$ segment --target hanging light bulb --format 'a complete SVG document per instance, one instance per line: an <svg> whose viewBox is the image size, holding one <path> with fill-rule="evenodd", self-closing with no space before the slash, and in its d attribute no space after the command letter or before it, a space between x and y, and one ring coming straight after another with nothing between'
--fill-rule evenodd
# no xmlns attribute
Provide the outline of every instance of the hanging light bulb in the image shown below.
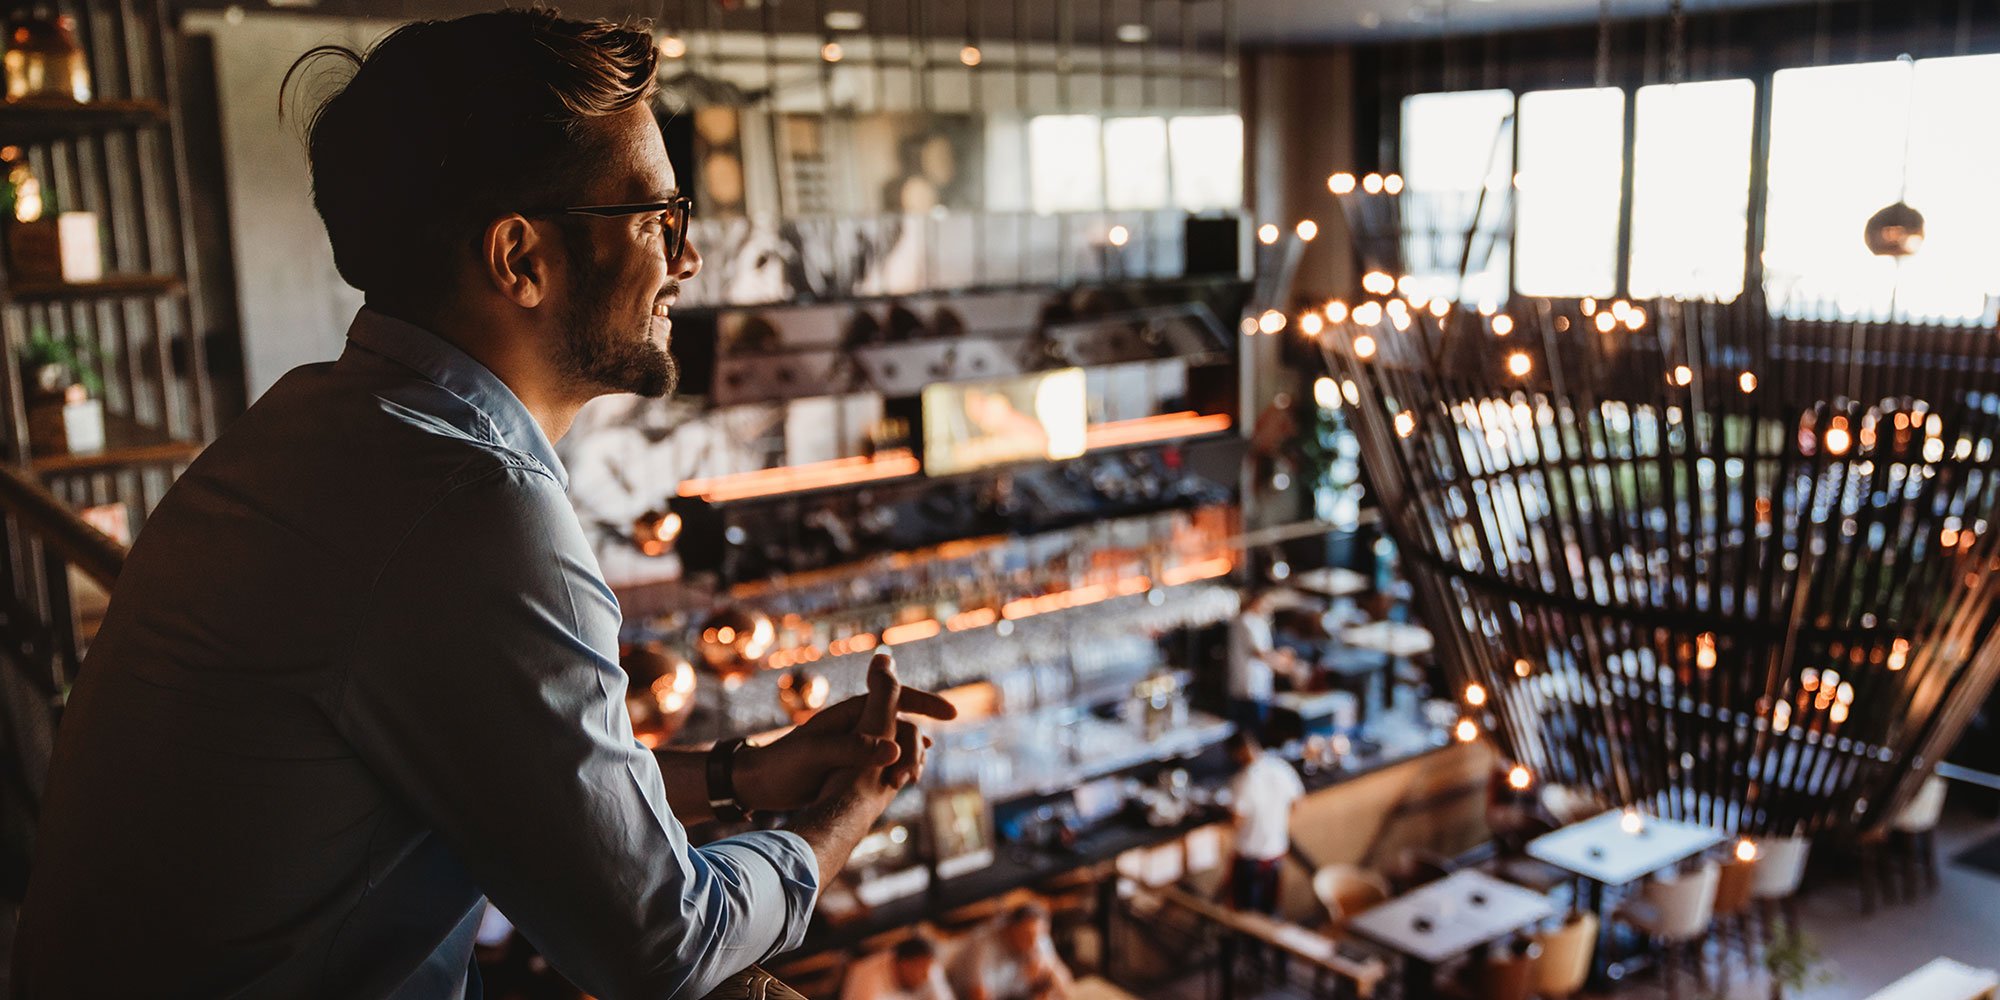
<svg viewBox="0 0 2000 1000"><path fill-rule="evenodd" d="M1517 791L1523 791L1530 787L1532 780L1531 772L1524 766L1517 764L1508 771L1507 782L1509 787Z"/></svg>
<svg viewBox="0 0 2000 1000"><path fill-rule="evenodd" d="M1398 174L1391 173L1383 178L1383 191L1390 195L1399 195L1404 189L1404 179Z"/></svg>
<svg viewBox="0 0 2000 1000"><path fill-rule="evenodd" d="M1365 193L1372 195L1382 193L1385 183L1383 177L1376 173L1371 173L1362 178L1361 185Z"/></svg>
<svg viewBox="0 0 2000 1000"><path fill-rule="evenodd" d="M1461 718L1454 727L1454 735L1461 743L1469 743L1475 741L1480 734L1477 725L1471 718Z"/></svg>
<svg viewBox="0 0 2000 1000"><path fill-rule="evenodd" d="M1331 377L1321 376L1314 381L1313 392L1315 401L1322 410L1332 411L1340 409L1341 403L1341 393L1337 384Z"/></svg>
<svg viewBox="0 0 2000 1000"><path fill-rule="evenodd" d="M1464 699L1467 704L1474 707L1483 706L1487 699L1487 693L1481 684L1473 683L1467 685L1464 694Z"/></svg>
<svg viewBox="0 0 2000 1000"><path fill-rule="evenodd" d="M1322 315L1316 311L1309 311L1301 315L1299 322L1300 332L1309 337L1317 337L1323 330L1325 324Z"/></svg>
<svg viewBox="0 0 2000 1000"><path fill-rule="evenodd" d="M1346 321L1349 315L1349 309L1342 300L1331 300L1323 309L1324 315L1328 322L1338 324Z"/></svg>
<svg viewBox="0 0 2000 1000"><path fill-rule="evenodd" d="M1345 172L1338 172L1329 176L1327 183L1330 192L1337 195L1344 195L1350 193L1355 189L1357 181L1353 174Z"/></svg>
<svg viewBox="0 0 2000 1000"><path fill-rule="evenodd" d="M1620 827L1622 831L1630 835L1636 835L1644 831L1645 824L1644 819L1636 809L1627 808L1623 812L1620 819Z"/></svg>
<svg viewBox="0 0 2000 1000"><path fill-rule="evenodd" d="M1276 243L1280 234L1279 228L1275 224L1267 223L1260 226L1257 232L1258 241L1264 245L1271 245Z"/></svg>
<svg viewBox="0 0 2000 1000"><path fill-rule="evenodd" d="M1407 409L1398 413L1394 419L1394 423L1398 436L1406 438L1413 434L1415 427L1415 421L1413 413Z"/></svg>
<svg viewBox="0 0 2000 1000"><path fill-rule="evenodd" d="M1528 659L1521 658L1514 661L1514 671L1517 677L1524 678L1528 677L1532 670L1532 665Z"/></svg>
<svg viewBox="0 0 2000 1000"><path fill-rule="evenodd" d="M1595 315L1594 324L1600 333L1610 333L1617 325L1617 320L1613 315L1607 312L1600 312Z"/></svg>
<svg viewBox="0 0 2000 1000"><path fill-rule="evenodd" d="M1261 332L1268 335L1275 334L1283 330L1288 322L1283 312L1276 310L1267 310L1259 318L1258 326Z"/></svg>
<svg viewBox="0 0 2000 1000"><path fill-rule="evenodd" d="M844 57L844 48L838 41L830 40L823 44L820 53L822 60L828 63L839 63Z"/></svg>
<svg viewBox="0 0 2000 1000"><path fill-rule="evenodd" d="M1492 332L1497 336L1504 337L1510 335L1514 328L1514 321L1506 313L1492 316L1491 325Z"/></svg>
<svg viewBox="0 0 2000 1000"><path fill-rule="evenodd" d="M1518 351L1510 354L1507 359L1507 371L1516 378L1524 378L1532 371L1533 365L1532 359L1527 353Z"/></svg>
<svg viewBox="0 0 2000 1000"><path fill-rule="evenodd" d="M1378 303L1370 301L1358 304L1354 307L1350 315L1354 323L1364 327L1374 327L1381 322L1383 315L1383 307Z"/></svg>
<svg viewBox="0 0 2000 1000"><path fill-rule="evenodd" d="M1129 228L1123 225L1113 225L1107 233L1107 242L1114 247L1123 247L1128 244L1130 237Z"/></svg>
<svg viewBox="0 0 2000 1000"><path fill-rule="evenodd" d="M1754 392L1758 385L1758 380L1755 374L1747 370L1740 373L1738 380L1738 384L1741 391L1746 394Z"/></svg>
<svg viewBox="0 0 2000 1000"><path fill-rule="evenodd" d="M1735 857L1741 862L1748 863L1756 860L1758 856L1758 850L1756 844L1748 838L1741 838L1735 848Z"/></svg>
<svg viewBox="0 0 2000 1000"><path fill-rule="evenodd" d="M1704 632L1697 637L1696 646L1696 664L1699 669L1705 671L1713 669L1717 663L1716 641L1713 633Z"/></svg>
<svg viewBox="0 0 2000 1000"><path fill-rule="evenodd" d="M1907 257L1921 250L1925 237L1925 220L1923 215L1905 202L1899 201L1874 213L1867 221L1863 236L1866 247L1873 255L1896 258Z"/></svg>
<svg viewBox="0 0 2000 1000"><path fill-rule="evenodd" d="M1824 443L1828 453L1836 456L1845 454L1851 446L1852 438L1847 426L1847 422L1845 416L1835 416L1824 436Z"/></svg>
<svg viewBox="0 0 2000 1000"><path fill-rule="evenodd" d="M1313 220L1303 219L1298 222L1295 228L1295 232L1299 239L1306 242L1312 241L1318 233L1318 226Z"/></svg>
<svg viewBox="0 0 2000 1000"><path fill-rule="evenodd" d="M656 44L661 58L668 59L680 59L686 55L687 47L685 40L676 34L669 33L662 36Z"/></svg>
<svg viewBox="0 0 2000 1000"><path fill-rule="evenodd" d="M1354 352L1357 357L1364 359L1372 358L1377 353L1377 344L1372 336L1364 334L1355 338L1353 346Z"/></svg>
<svg viewBox="0 0 2000 1000"><path fill-rule="evenodd" d="M967 44L960 49L959 58L962 64L968 67L977 67L983 60L983 53L977 45Z"/></svg>

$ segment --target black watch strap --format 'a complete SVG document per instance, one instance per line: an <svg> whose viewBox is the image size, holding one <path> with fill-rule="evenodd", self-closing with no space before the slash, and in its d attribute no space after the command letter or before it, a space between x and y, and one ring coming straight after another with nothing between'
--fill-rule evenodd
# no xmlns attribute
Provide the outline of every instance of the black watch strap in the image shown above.
<svg viewBox="0 0 2000 1000"><path fill-rule="evenodd" d="M714 745L706 760L706 784L709 808L716 818L726 822L742 822L750 818L750 813L739 803L734 783L734 767L736 755L748 742L739 737L721 741Z"/></svg>

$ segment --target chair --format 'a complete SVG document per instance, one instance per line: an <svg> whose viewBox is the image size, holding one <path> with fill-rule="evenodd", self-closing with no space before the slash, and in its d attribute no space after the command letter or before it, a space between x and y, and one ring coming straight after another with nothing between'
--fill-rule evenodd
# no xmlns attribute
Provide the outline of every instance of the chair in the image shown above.
<svg viewBox="0 0 2000 1000"><path fill-rule="evenodd" d="M1597 944L1600 925L1596 914L1580 912L1569 917L1559 929L1536 935L1535 940L1541 949L1541 956L1536 960L1533 992L1544 1000L1570 1000L1582 990L1588 979Z"/></svg>
<svg viewBox="0 0 2000 1000"><path fill-rule="evenodd" d="M1694 871L1669 880L1656 877L1644 885L1636 899L1619 908L1617 915L1619 919L1648 936L1660 945L1662 953L1662 978L1670 998L1678 998L1676 968L1694 947L1705 939L1711 924L1720 868L1712 861L1704 861ZM1705 978L1698 960L1694 965L1698 976Z"/></svg>
<svg viewBox="0 0 2000 1000"><path fill-rule="evenodd" d="M1812 843L1802 836L1764 841L1758 848L1758 864L1752 881L1751 897L1759 913L1762 936L1767 944L1772 939L1776 916L1781 913L1793 927L1799 926L1795 897L1802 884Z"/></svg>
<svg viewBox="0 0 2000 1000"><path fill-rule="evenodd" d="M1921 867L1925 889L1935 891L1939 884L1936 856L1935 831L1939 823L1947 791L1945 778L1933 774L1928 777L1919 791L1892 821L1891 826L1901 843L1899 851L1906 899L1915 897L1918 884L1917 867Z"/></svg>
<svg viewBox="0 0 2000 1000"><path fill-rule="evenodd" d="M1542 953L1539 947L1531 944L1528 948L1513 954L1495 953L1479 963L1474 975L1475 995L1479 1000L1532 1000L1536 966Z"/></svg>
<svg viewBox="0 0 2000 1000"><path fill-rule="evenodd" d="M1393 890L1399 894L1448 876L1457 870L1451 860L1431 850L1413 847L1399 851L1387 870L1388 880Z"/></svg>
<svg viewBox="0 0 2000 1000"><path fill-rule="evenodd" d="M1349 864L1330 864L1317 869L1312 880L1314 894L1324 908L1336 929L1341 928L1353 916L1388 899L1391 894L1389 884L1379 875L1361 867Z"/></svg>
<svg viewBox="0 0 2000 1000"><path fill-rule="evenodd" d="M1723 970L1726 986L1730 945L1727 936L1732 930L1736 933L1747 967L1752 953L1748 935L1748 918L1753 898L1754 883L1759 862L1755 860L1745 861L1733 858L1720 866L1712 911L1712 936L1716 941L1719 962Z"/></svg>

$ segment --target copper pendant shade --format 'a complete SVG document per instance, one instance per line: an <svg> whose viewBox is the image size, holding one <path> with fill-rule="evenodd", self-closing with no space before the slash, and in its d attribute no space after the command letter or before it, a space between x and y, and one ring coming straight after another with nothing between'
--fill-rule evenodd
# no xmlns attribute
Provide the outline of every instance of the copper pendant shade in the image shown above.
<svg viewBox="0 0 2000 1000"><path fill-rule="evenodd" d="M1503 324L1464 309L1408 310L1404 322L1335 323L1319 338L1392 532L1469 719L1538 779L1589 789L1612 802L1747 835L1808 833L1843 824L1882 825L1953 743L2000 675L1995 603L2000 591L2000 342L1992 330L1782 320L1751 295L1733 305L1663 301L1640 306L1524 301Z"/></svg>
<svg viewBox="0 0 2000 1000"><path fill-rule="evenodd" d="M1864 243L1873 255L1899 258L1913 255L1921 249L1925 238L1925 217L1918 211L1901 200L1874 213L1867 222L1864 231Z"/></svg>
<svg viewBox="0 0 2000 1000"><path fill-rule="evenodd" d="M646 746L655 747L669 743L682 727L694 708L697 683L696 671L686 658L656 643L628 645L621 651L621 664L628 676L627 705L635 737Z"/></svg>

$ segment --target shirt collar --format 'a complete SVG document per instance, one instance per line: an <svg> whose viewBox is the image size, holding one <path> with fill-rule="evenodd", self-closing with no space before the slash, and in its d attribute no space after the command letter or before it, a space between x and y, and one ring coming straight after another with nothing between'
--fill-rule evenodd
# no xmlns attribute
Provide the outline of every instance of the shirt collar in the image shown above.
<svg viewBox="0 0 2000 1000"><path fill-rule="evenodd" d="M485 420L488 426L476 429L506 447L526 454L543 464L565 490L568 484L566 470L551 443L523 403L504 382L481 363L446 340L418 326L364 307L358 312L348 331L349 341L400 364L469 403Z"/></svg>

